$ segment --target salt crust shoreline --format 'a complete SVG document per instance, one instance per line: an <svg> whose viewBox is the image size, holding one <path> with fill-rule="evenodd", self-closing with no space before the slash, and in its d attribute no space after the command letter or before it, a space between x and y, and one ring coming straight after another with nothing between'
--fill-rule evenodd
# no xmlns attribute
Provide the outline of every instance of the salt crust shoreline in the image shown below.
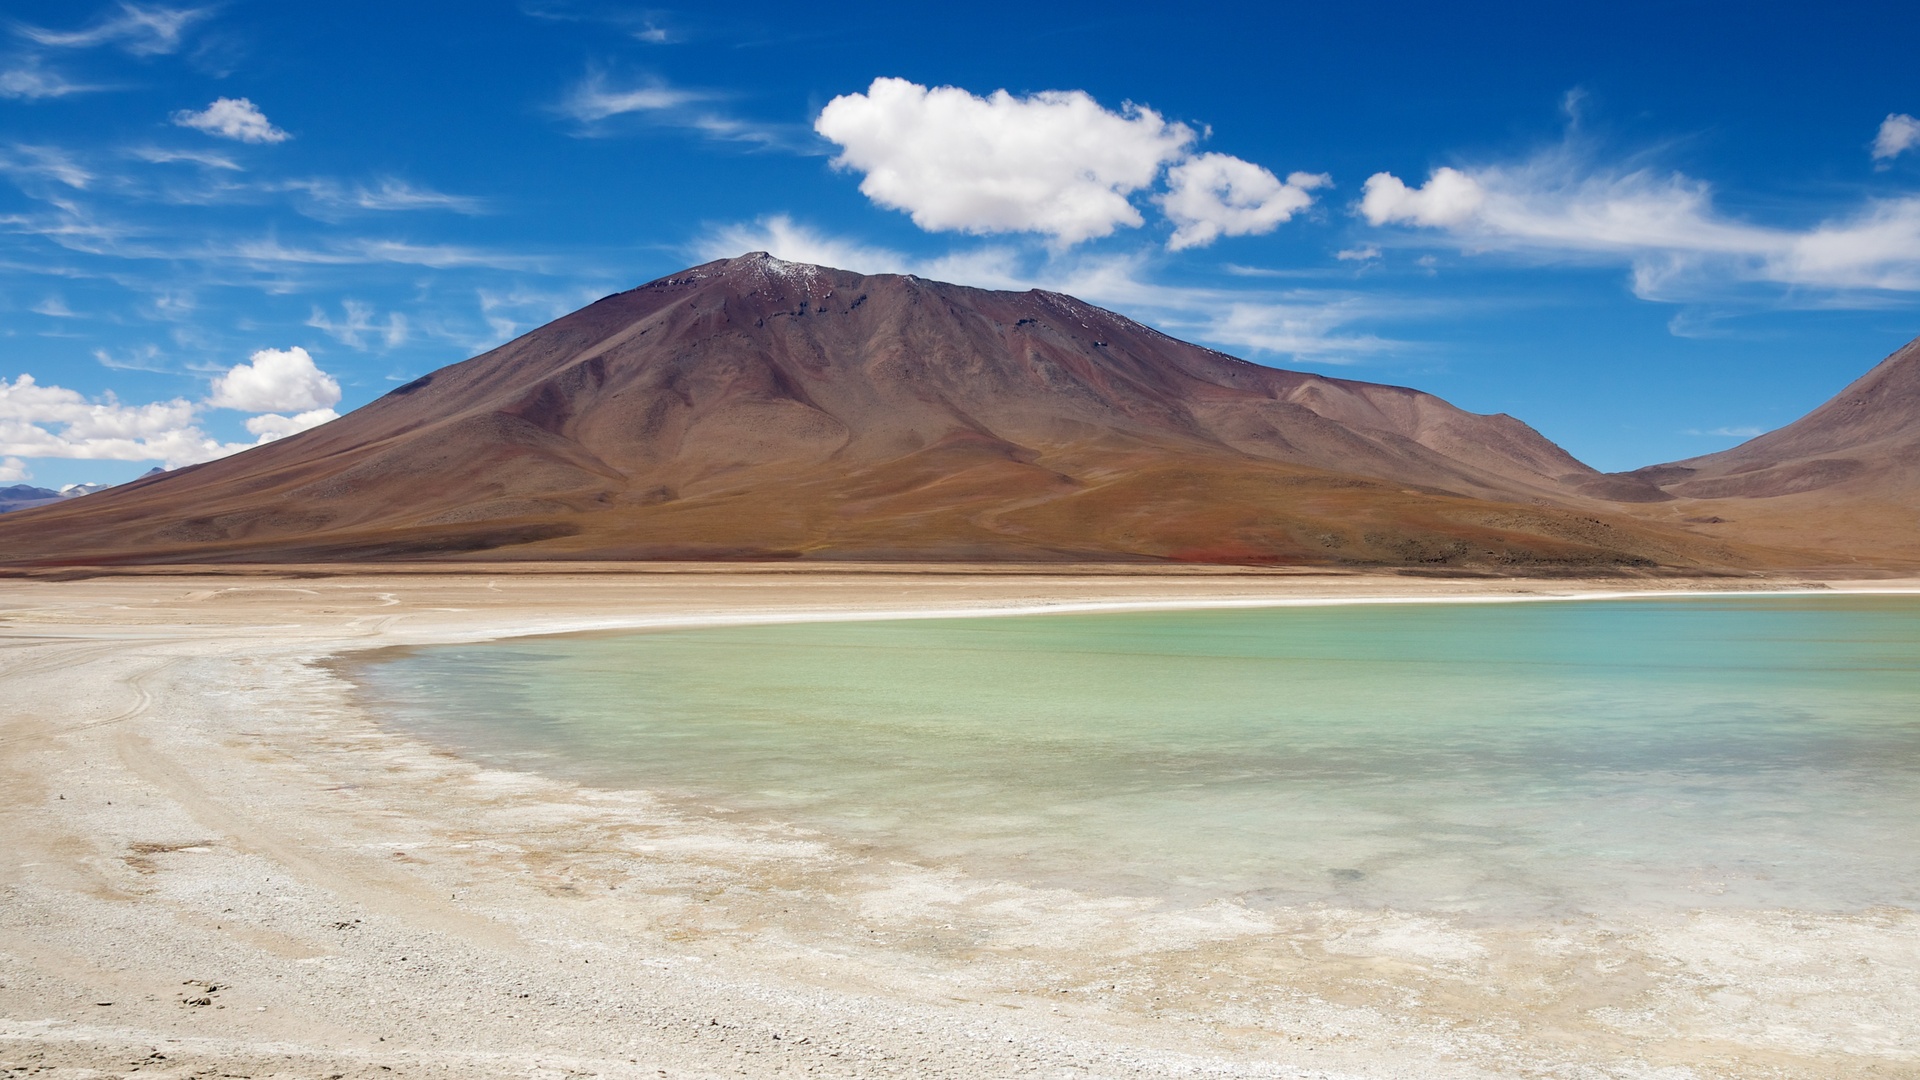
<svg viewBox="0 0 1920 1080"><path fill-rule="evenodd" d="M187 571L69 581L0 580L0 1074L55 1076L981 1076L1652 1077L1920 1075L1920 920L1913 911L1630 913L1488 927L1417 913L1306 908L1256 912L1228 902L1197 910L969 879L941 866L908 865L799 828L728 821L726 813L476 766L382 727L323 661L374 648L545 634L796 621L1359 603L1480 602L1808 592L1799 580L1473 581L1301 573L983 573L711 568L615 574L475 569L328 575L327 567L210 574ZM1811 582L1819 591L1917 593L1920 581Z"/></svg>
<svg viewBox="0 0 1920 1080"><path fill-rule="evenodd" d="M1041 616L1049 615L1265 609L1310 607L1534 603L1855 595L1860 596L1920 595L1920 588L1856 587L1840 592L1824 587L1749 590L1679 589L1656 591L1601 591L1548 594L1444 595L1440 596L1386 595L1371 597L1315 597L1194 600L1066 602L1007 606L856 610L824 612L795 611L737 615L716 613L665 617L641 617L543 625L536 629L504 627L462 635L449 635L426 644L451 644L519 638L639 631L821 623Z"/></svg>

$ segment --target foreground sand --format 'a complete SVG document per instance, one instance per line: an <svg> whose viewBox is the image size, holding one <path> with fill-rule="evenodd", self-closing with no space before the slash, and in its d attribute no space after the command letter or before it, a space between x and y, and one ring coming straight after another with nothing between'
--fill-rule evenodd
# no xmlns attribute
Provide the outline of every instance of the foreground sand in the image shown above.
<svg viewBox="0 0 1920 1080"><path fill-rule="evenodd" d="M473 765L380 727L324 658L377 647L615 626L1037 607L1539 596L1616 591L1795 587L1796 581L1523 582L1271 573L814 571L689 568L565 573L486 568L341 574L322 569L0 581L0 1075L384 1077L932 1076L1799 1077L1920 1076L1920 916L1901 908L1846 915L1726 911L1495 925L1327 906L1260 912L1225 903L1196 911L970 879L944 868L893 864L828 836ZM1821 584L1820 588L1914 588L1916 581Z"/></svg>

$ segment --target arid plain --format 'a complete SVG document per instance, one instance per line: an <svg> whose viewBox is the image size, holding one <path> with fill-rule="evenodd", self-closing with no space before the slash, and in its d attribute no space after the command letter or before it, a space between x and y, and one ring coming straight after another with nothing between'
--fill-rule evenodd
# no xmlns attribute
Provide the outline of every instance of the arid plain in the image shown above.
<svg viewBox="0 0 1920 1080"><path fill-rule="evenodd" d="M298 566L18 576L0 582L4 868L0 870L0 1063L14 1075L273 1076L1497 1076L1637 1077L1913 1075L1920 1065L1908 1018L1920 1011L1920 920L1903 908L1848 914L1705 910L1680 915L1482 922L1322 905L1261 910L1225 903L1194 909L1032 888L888 858L838 838L627 791L595 789L472 764L381 725L338 666L364 650L582 630L908 614L1463 599L1505 601L1629 592L1920 589L1912 578L1847 581L1749 575L1537 581L1222 568L862 566L832 568L525 564L337 570Z"/></svg>

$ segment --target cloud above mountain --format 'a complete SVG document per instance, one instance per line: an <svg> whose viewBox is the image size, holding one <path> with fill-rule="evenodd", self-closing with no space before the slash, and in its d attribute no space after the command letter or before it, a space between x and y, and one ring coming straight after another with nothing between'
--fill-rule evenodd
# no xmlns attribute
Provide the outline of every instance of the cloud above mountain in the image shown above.
<svg viewBox="0 0 1920 1080"><path fill-rule="evenodd" d="M329 407L341 401L341 388L334 378L318 368L305 348L297 346L285 349L264 349L254 352L246 363L236 365L214 380L208 403L214 407L254 413L297 411Z"/></svg>
<svg viewBox="0 0 1920 1080"><path fill-rule="evenodd" d="M916 225L928 232L1035 233L1066 247L1147 223L1133 197L1165 179L1168 188L1154 199L1176 227L1170 248L1205 246L1220 237L1268 232L1312 202L1311 190L1331 182L1324 176L1296 172L1284 183L1263 167L1221 153L1190 154L1200 136L1193 128L1136 103L1109 110L1084 91L1042 91L1022 98L1002 89L982 97L955 86L930 87L883 76L862 92L836 96L821 110L814 130L840 148L834 166L863 174L859 190L877 205L907 212Z"/></svg>
<svg viewBox="0 0 1920 1080"><path fill-rule="evenodd" d="M905 210L923 230L978 233L1036 232L1069 244L1111 234L1117 228L1142 226L1143 218L1127 196L1153 183L1164 165L1183 156L1196 135L1187 125L1170 122L1151 109L1130 105L1114 113L1081 91L1048 91L1020 99L1002 89L984 98L954 86L929 88L899 78L878 78L866 92L837 96L820 113L814 129L842 148L835 165L865 174L859 189L881 206Z"/></svg>
<svg viewBox="0 0 1920 1080"><path fill-rule="evenodd" d="M1176 227L1168 245L1171 250L1205 246L1222 236L1242 236L1268 233L1313 203L1312 191L1332 184L1330 175L1295 172L1283 182L1264 167L1224 154L1206 153L1190 158L1168 170L1168 191L1155 199Z"/></svg>

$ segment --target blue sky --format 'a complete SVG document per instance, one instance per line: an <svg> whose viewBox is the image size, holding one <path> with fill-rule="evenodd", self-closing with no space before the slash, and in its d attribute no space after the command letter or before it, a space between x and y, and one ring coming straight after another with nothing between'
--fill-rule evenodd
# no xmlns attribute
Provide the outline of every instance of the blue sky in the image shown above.
<svg viewBox="0 0 1920 1080"><path fill-rule="evenodd" d="M1160 5L1042 4L649 7L592 2L93 4L9 2L0 28L0 482L116 481L296 431L607 294L719 255L766 247L784 257L996 287L1060 289L1257 362L1418 386L1475 411L1516 414L1597 467L1616 470L1718 450L1802 414L1920 331L1920 90L1909 56L1920 22L1910 5L1598 4Z"/></svg>

